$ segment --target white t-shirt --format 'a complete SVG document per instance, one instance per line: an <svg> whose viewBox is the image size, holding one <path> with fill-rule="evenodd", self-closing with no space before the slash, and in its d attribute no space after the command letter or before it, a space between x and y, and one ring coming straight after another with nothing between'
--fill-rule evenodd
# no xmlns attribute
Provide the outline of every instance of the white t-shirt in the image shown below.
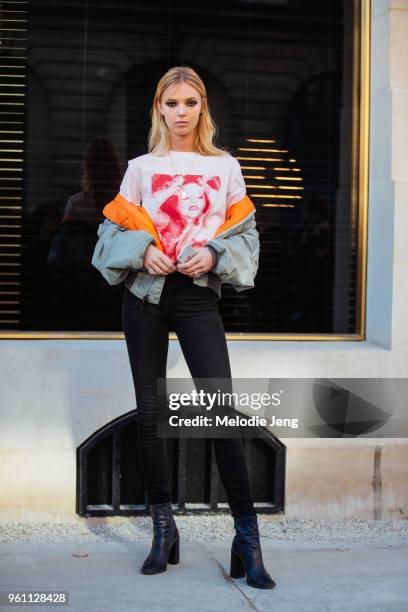
<svg viewBox="0 0 408 612"><path fill-rule="evenodd" d="M193 247L200 247L213 238L216 231L225 221L226 213L230 206L243 198L246 194L246 186L238 160L230 154L223 156L205 156L192 152L171 151L170 156L156 156L150 153L129 160L127 168L120 187L120 193L128 202L143 206L148 212L154 223L165 253L175 263L180 252L189 244Z"/></svg>

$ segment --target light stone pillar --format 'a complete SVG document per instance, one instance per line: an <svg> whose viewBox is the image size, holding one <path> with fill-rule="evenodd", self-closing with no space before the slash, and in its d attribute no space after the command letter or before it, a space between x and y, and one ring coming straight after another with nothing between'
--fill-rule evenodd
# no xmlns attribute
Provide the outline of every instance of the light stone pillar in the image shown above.
<svg viewBox="0 0 408 612"><path fill-rule="evenodd" d="M408 69L408 0L373 0L372 5L372 35L370 155L370 174L367 294L367 337L388 349L407 349L408 339L408 273L407 269L408 253L408 238L407 234L408 220Z"/></svg>

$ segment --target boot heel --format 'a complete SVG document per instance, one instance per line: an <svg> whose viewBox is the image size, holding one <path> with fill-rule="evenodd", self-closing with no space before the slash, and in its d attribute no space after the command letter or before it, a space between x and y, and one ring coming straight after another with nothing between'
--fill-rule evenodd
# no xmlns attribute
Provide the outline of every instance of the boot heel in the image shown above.
<svg viewBox="0 0 408 612"><path fill-rule="evenodd" d="M231 549L231 555L230 576L233 578L241 578L245 576L245 567L239 556L234 552L232 548Z"/></svg>
<svg viewBox="0 0 408 612"><path fill-rule="evenodd" d="M176 541L174 543L172 547L169 552L168 561L169 564L178 564L179 562L179 536Z"/></svg>

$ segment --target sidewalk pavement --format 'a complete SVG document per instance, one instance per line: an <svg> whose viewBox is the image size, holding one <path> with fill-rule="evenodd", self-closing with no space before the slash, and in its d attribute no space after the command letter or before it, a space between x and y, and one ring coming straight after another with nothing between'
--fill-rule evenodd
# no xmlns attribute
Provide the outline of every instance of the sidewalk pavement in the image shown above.
<svg viewBox="0 0 408 612"><path fill-rule="evenodd" d="M59 610L70 612L201 612L236 612L243 610L266 612L408 612L408 540L393 537L379 538L371 542L314 542L301 538L288 541L261 536L261 541L265 565L277 585L271 590L254 589L246 584L245 578L235 580L229 577L230 541L193 542L180 540L180 564L170 565L165 573L147 576L140 573L140 566L150 550L151 537L138 541L130 541L116 537L110 541L10 542L0 543L0 590L69 591L69 606L41 605L26 606L22 608L48 611ZM11 612L12 607L3 605L0 609Z"/></svg>

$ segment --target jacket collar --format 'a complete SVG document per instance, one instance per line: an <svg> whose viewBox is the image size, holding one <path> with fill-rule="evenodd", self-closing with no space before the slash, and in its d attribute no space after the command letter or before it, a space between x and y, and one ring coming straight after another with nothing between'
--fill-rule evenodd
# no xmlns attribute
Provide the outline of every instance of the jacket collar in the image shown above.
<svg viewBox="0 0 408 612"><path fill-rule="evenodd" d="M136 205L128 201L119 192L114 199L103 208L103 213L106 218L115 223L131 230L144 230L150 233L154 237L156 242L155 246L163 251L162 246L153 221L148 212L141 204ZM222 234L229 232L232 228L237 228L247 221L255 212L255 206L246 194L242 199L230 206L227 213L225 221L218 229L212 238L218 237Z"/></svg>

